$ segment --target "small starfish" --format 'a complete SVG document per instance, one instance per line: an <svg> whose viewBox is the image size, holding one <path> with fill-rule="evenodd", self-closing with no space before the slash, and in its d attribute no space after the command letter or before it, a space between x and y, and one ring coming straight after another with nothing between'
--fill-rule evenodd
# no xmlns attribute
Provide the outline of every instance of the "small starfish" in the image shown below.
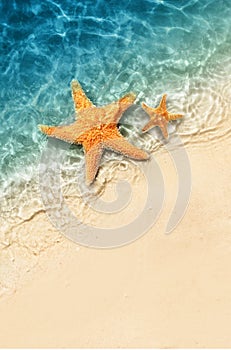
<svg viewBox="0 0 231 350"><path fill-rule="evenodd" d="M150 117L150 121L143 127L142 131L145 132L149 130L155 126L159 126L161 130L163 135L166 139L168 138L168 134L167 125L169 121L178 119L183 117L183 115L181 114L173 114L168 112L167 109L166 104L166 100L167 94L164 94L158 107L157 108L153 108L149 106L144 103L142 103L142 108L148 113Z"/></svg>
<svg viewBox="0 0 231 350"><path fill-rule="evenodd" d="M117 127L117 125L122 115L132 104L136 97L133 93L129 93L121 98L117 101L102 107L95 107L89 99L88 99L80 85L77 81L72 81L72 95L74 102L77 117L75 122L69 125L57 126L39 125L41 131L51 137L57 138L73 144L82 144L85 152L86 168L86 182L89 186L94 180L98 170L103 152L104 149L109 149L134 159L145 160L149 157L147 153L129 143L120 133Z"/></svg>

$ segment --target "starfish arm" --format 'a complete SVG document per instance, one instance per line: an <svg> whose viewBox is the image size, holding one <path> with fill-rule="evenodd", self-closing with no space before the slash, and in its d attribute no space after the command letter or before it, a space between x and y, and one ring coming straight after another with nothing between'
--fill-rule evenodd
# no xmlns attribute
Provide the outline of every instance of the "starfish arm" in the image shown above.
<svg viewBox="0 0 231 350"><path fill-rule="evenodd" d="M55 126L39 125L39 128L42 132L50 137L56 138L71 143L77 143L76 141L77 137L76 128L72 128L72 125L62 126Z"/></svg>
<svg viewBox="0 0 231 350"><path fill-rule="evenodd" d="M110 123L117 124L122 116L123 113L132 105L136 98L136 96L132 93L128 93L128 94L119 99L119 100L108 105L103 108L104 109L104 113L103 122L106 123Z"/></svg>
<svg viewBox="0 0 231 350"><path fill-rule="evenodd" d="M126 139L121 136L122 137L108 139L104 141L104 145L106 149L107 148L119 153L123 154L134 159L145 160L149 158L149 155L144 151L136 147L129 143Z"/></svg>
<svg viewBox="0 0 231 350"><path fill-rule="evenodd" d="M74 80L73 80L71 84L72 91L72 95L76 111L77 112L81 111L83 109L88 108L93 106L92 102L90 101L84 92L81 86L78 81Z"/></svg>
<svg viewBox="0 0 231 350"><path fill-rule="evenodd" d="M158 124L155 124L153 120L151 120L146 124L145 125L142 129L142 132L146 132Z"/></svg>
<svg viewBox="0 0 231 350"><path fill-rule="evenodd" d="M184 116L181 114L173 114L169 113L168 116L168 120L174 120L182 118Z"/></svg>
<svg viewBox="0 0 231 350"><path fill-rule="evenodd" d="M143 126L142 132L145 132L156 126L160 127L161 130L164 137L167 138L168 138L167 122L165 118L163 117L158 117L155 119L150 120L144 127Z"/></svg>
<svg viewBox="0 0 231 350"><path fill-rule="evenodd" d="M94 180L98 170L103 151L103 148L101 144L99 144L92 147L87 151L85 151L86 167L86 181L87 185L90 185Z"/></svg>
<svg viewBox="0 0 231 350"><path fill-rule="evenodd" d="M164 94L162 97L159 107L160 109L165 111L166 109L166 102L167 94Z"/></svg>
<svg viewBox="0 0 231 350"><path fill-rule="evenodd" d="M101 120L103 124L108 124L112 123L113 124L117 124L117 123L121 116L119 105L117 102L113 102L115 103L112 103L103 107L104 114Z"/></svg>
<svg viewBox="0 0 231 350"><path fill-rule="evenodd" d="M145 111L150 117L151 118L156 114L161 114L162 110L161 110L160 106L156 108L153 108L149 106L143 102L141 105L142 105L142 107Z"/></svg>
<svg viewBox="0 0 231 350"><path fill-rule="evenodd" d="M168 135L167 122L166 124L162 123L158 125L160 128L165 139L169 138L168 137Z"/></svg>
<svg viewBox="0 0 231 350"><path fill-rule="evenodd" d="M122 97L118 100L119 105L121 105L121 107L126 108L126 109L133 104L136 98L136 95L133 93L131 92L127 94Z"/></svg>
<svg viewBox="0 0 231 350"><path fill-rule="evenodd" d="M149 116L152 111L154 109L150 107L143 102L141 105L142 107L146 112L147 114L148 112Z"/></svg>

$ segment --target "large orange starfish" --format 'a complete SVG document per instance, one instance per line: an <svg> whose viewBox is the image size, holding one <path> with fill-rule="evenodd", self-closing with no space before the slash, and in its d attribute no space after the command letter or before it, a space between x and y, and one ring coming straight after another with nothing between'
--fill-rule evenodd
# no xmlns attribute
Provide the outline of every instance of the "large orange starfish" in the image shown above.
<svg viewBox="0 0 231 350"><path fill-rule="evenodd" d="M166 100L167 94L164 94L158 107L157 108L153 108L149 106L144 103L142 103L142 108L148 113L150 117L150 121L143 127L142 131L145 132L149 130L155 126L159 126L165 138L168 138L168 134L167 125L169 121L178 119L183 117L183 115L181 114L173 114L168 112L167 109L166 104Z"/></svg>
<svg viewBox="0 0 231 350"><path fill-rule="evenodd" d="M93 182L97 173L100 163L101 157L105 148L115 151L132 158L141 160L148 159L148 154L142 150L129 143L120 133L117 127L117 124L125 110L127 110L132 104L136 98L134 94L129 93L121 98L117 101L102 107L95 107L89 99L88 99L80 85L77 81L72 81L72 95L77 116L77 120L73 124L62 126L51 126L41 125L39 126L41 131L51 137L57 138L73 144L82 144L85 152L86 168L86 182L88 185Z"/></svg>

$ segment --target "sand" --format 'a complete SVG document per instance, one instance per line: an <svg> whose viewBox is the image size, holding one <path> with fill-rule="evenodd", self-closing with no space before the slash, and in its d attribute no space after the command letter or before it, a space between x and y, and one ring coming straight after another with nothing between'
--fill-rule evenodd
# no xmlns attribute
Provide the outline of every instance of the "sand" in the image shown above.
<svg viewBox="0 0 231 350"><path fill-rule="evenodd" d="M26 248L27 235L23 242L15 239L5 256L1 255L1 283L5 285L5 291L0 299L0 347L179 347L231 347L231 235L230 197L231 193L230 174L230 137L221 137L210 143L209 134L205 134L203 141L186 145L192 171L192 192L187 212L180 223L171 235L164 235L165 227L176 198L177 184L174 166L165 150L156 153L156 159L164 175L166 194L164 206L157 223L143 236L131 244L119 248L106 250L87 248L77 245L64 237L52 226L43 210L14 229L16 237L25 232L33 232L29 245ZM10 256L15 269L9 267Z"/></svg>

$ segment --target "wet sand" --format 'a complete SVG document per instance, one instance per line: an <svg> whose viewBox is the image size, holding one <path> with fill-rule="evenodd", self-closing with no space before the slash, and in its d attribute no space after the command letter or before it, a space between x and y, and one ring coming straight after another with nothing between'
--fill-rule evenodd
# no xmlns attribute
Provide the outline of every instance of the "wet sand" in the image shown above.
<svg viewBox="0 0 231 350"><path fill-rule="evenodd" d="M156 160L161 167L165 182L166 197L163 209L157 222L149 232L132 244L117 249L99 250L82 247L69 241L56 231L42 210L22 224L14 228L14 242L6 249L1 251L1 276L2 296L0 300L0 347L199 347L231 347L230 325L231 321L231 237L230 198L231 194L230 173L230 137L218 137L217 141L209 142L209 135L205 134L203 142L188 143L187 148L192 171L192 192L188 209L183 219L171 235L164 235L166 223L173 207L177 191L177 180L174 166L165 151L156 153Z"/></svg>

